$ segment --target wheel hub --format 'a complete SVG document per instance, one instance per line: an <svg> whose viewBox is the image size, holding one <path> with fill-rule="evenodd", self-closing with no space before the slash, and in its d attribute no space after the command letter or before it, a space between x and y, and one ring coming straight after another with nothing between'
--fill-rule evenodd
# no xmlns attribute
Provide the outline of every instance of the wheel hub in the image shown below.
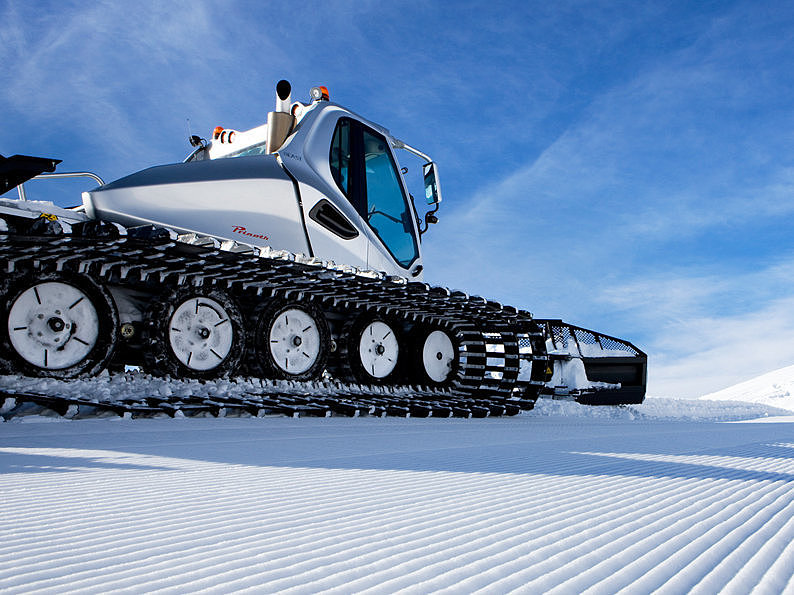
<svg viewBox="0 0 794 595"><path fill-rule="evenodd" d="M318 323L310 313L296 307L281 311L270 324L267 338L273 363L283 372L290 375L299 375L309 370L314 366L321 354L321 338Z"/></svg>
<svg viewBox="0 0 794 595"><path fill-rule="evenodd" d="M60 333L66 327L66 323L60 318L56 317L53 317L48 320L48 325L53 332Z"/></svg>
<svg viewBox="0 0 794 595"><path fill-rule="evenodd" d="M96 343L99 333L99 319L96 309L87 295L77 287L62 282L53 281L36 284L19 294L10 308L8 316L8 331L11 343L18 354L29 363L41 368L55 370L68 368L81 362L91 351Z"/></svg>

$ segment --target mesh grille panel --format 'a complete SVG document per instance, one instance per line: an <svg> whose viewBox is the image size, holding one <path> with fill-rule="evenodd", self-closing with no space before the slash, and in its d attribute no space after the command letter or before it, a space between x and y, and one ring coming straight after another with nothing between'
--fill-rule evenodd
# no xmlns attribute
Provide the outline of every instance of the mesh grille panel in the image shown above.
<svg viewBox="0 0 794 595"><path fill-rule="evenodd" d="M532 342L529 336L524 334L518 334L517 337L519 354L522 355L531 354L533 351L532 346Z"/></svg>
<svg viewBox="0 0 794 595"><path fill-rule="evenodd" d="M640 352L624 341L603 335L593 331L565 324L555 324L550 322L546 327L547 332L551 332L549 338L553 338L553 348L558 351L567 352L571 355L589 357L599 357L638 356Z"/></svg>
<svg viewBox="0 0 794 595"><path fill-rule="evenodd" d="M598 345L599 343L598 339L592 332L582 329L575 329L575 335L577 340L580 344L591 345Z"/></svg>
<svg viewBox="0 0 794 595"><path fill-rule="evenodd" d="M601 342L602 348L606 350L625 351L630 355L634 356L638 355L638 351L626 344L613 339L608 337L602 337Z"/></svg>

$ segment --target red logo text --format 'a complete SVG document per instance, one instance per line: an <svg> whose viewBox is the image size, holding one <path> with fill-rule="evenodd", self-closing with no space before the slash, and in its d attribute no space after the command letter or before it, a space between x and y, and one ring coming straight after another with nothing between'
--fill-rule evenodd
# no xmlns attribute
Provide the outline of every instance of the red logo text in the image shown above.
<svg viewBox="0 0 794 595"><path fill-rule="evenodd" d="M233 233L237 233L246 236L265 240L269 240L268 236L261 234L254 233L250 232L243 226L234 226Z"/></svg>

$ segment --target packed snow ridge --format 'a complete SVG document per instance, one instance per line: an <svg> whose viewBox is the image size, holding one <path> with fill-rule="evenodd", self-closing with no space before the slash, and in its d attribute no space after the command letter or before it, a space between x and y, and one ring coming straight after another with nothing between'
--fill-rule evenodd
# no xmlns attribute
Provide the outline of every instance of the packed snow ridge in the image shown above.
<svg viewBox="0 0 794 595"><path fill-rule="evenodd" d="M753 394L762 395L781 389L769 387L764 393L762 378L752 382L756 392L731 389L695 400L660 398L648 398L640 405L609 407L586 406L567 400L539 399L534 410L521 414L536 417L566 417L598 419L708 421L730 421L790 415L794 413L794 398L787 391L785 397L753 398ZM68 381L17 376L0 376L0 390L27 392L86 398L97 401L113 401L151 397L197 397L212 398L215 394L233 397L243 396L248 392L288 392L293 389L305 390L305 385L294 385L287 381L263 381L245 378L212 381L178 380L153 377L138 371L119 374L104 373L96 378ZM330 389L320 382L313 384L312 393L321 396ZM789 386L794 389L794 366L787 368L789 376L781 375L780 378L788 378ZM776 387L783 381L776 377Z"/></svg>

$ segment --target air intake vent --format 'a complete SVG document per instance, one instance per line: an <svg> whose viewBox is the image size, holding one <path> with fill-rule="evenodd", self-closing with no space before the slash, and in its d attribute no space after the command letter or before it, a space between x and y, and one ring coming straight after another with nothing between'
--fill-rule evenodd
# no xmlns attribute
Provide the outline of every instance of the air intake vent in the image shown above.
<svg viewBox="0 0 794 595"><path fill-rule="evenodd" d="M358 231L343 214L328 201L324 199L316 204L309 213L310 218L335 234L345 239L353 239L359 235Z"/></svg>

